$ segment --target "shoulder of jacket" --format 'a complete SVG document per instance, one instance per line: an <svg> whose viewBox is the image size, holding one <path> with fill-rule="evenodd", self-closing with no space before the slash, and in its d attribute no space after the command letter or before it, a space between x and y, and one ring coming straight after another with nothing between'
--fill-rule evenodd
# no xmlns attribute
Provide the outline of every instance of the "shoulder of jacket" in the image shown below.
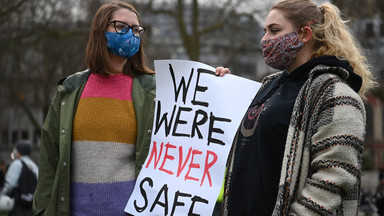
<svg viewBox="0 0 384 216"><path fill-rule="evenodd" d="M156 82L155 75L153 74L142 74L135 77L135 79L137 79L142 87L146 90L148 91L153 90L156 88Z"/></svg>
<svg viewBox="0 0 384 216"><path fill-rule="evenodd" d="M9 167L9 169L18 169L22 167L23 165L22 161L20 160L22 159L17 158L13 161L12 162Z"/></svg>
<svg viewBox="0 0 384 216"><path fill-rule="evenodd" d="M89 69L86 69L86 70L78 72L75 73L59 81L58 86L63 86L66 92L70 93L71 92L77 88L86 81L91 73Z"/></svg>
<svg viewBox="0 0 384 216"><path fill-rule="evenodd" d="M280 72L273 73L268 75L263 78L261 83L262 83L261 87L259 88L259 92L263 90L265 87L267 85L280 76L283 72L284 71L280 71Z"/></svg>
<svg viewBox="0 0 384 216"><path fill-rule="evenodd" d="M283 72L284 71L279 71L281 72L276 72L268 75L263 78L262 83L267 83L275 79L280 76Z"/></svg>
<svg viewBox="0 0 384 216"><path fill-rule="evenodd" d="M335 67L323 65L319 65L315 67L314 67L310 73L310 77L311 77L314 79L322 80L322 79L338 77L342 79L343 80L347 80L349 76L349 72L345 69L341 67Z"/></svg>
<svg viewBox="0 0 384 216"><path fill-rule="evenodd" d="M22 164L22 162L23 162L21 158L18 158L14 159L13 163L18 164Z"/></svg>
<svg viewBox="0 0 384 216"><path fill-rule="evenodd" d="M37 175L38 169L38 167L36 163L29 157L24 156L18 159L22 160L21 161L24 167L24 164L28 169L32 171Z"/></svg>
<svg viewBox="0 0 384 216"><path fill-rule="evenodd" d="M337 93L339 96L343 95L347 95L356 99L361 100L360 95L359 97L358 92L353 89L348 82L349 72L343 68L339 67L333 67L321 65L319 65L314 68L311 72L310 77L311 81L307 84L310 84L310 89L317 89L321 86L334 86L339 84L337 83L343 83L346 85L339 85Z"/></svg>

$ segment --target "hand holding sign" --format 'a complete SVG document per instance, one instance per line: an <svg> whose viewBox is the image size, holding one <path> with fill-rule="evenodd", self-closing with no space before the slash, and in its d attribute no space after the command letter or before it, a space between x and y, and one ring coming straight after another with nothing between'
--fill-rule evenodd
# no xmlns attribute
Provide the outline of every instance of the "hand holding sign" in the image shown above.
<svg viewBox="0 0 384 216"><path fill-rule="evenodd" d="M227 157L238 126L245 112L261 84L229 74L222 77L215 76L215 68L196 62L180 60L155 60L157 95L157 102L154 117L154 125L150 149L145 163L136 183L133 193L126 206L125 211L134 215L211 215L218 195L221 189Z"/></svg>

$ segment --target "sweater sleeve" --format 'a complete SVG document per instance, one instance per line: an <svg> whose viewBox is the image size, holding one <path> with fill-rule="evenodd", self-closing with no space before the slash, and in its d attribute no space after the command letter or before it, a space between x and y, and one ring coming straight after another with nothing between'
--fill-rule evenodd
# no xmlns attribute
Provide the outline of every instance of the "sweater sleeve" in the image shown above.
<svg viewBox="0 0 384 216"><path fill-rule="evenodd" d="M314 113L318 113L310 125L310 130L313 132L310 138L309 151L310 163L308 169L308 176L302 189L299 193L291 207L290 212L293 215L334 215L341 206L344 206L344 215L356 215L359 198L359 192L361 173L361 161L363 150L363 142L365 130L365 112L363 103L359 96L350 88L342 82L334 85L332 89L332 94L327 94L315 105L319 107Z"/></svg>

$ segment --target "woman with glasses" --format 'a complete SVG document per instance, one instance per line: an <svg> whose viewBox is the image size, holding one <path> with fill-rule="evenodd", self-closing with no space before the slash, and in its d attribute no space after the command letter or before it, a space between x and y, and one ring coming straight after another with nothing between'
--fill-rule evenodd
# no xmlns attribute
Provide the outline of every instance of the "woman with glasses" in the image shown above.
<svg viewBox="0 0 384 216"><path fill-rule="evenodd" d="M268 66L281 71L264 78L262 86L255 97L243 119L234 142L228 168L228 174L225 195L225 215L257 215L261 216L280 215L357 215L360 197L361 167L365 129L365 111L362 99L365 93L375 85L371 73L364 56L341 16L338 8L328 2L319 7L310 0L281 0L273 5L266 20L261 46L264 59Z"/></svg>
<svg viewBox="0 0 384 216"><path fill-rule="evenodd" d="M153 112L155 105L155 84L154 73L147 65L141 41L145 28L141 26L138 13L132 5L122 2L115 2L101 6L94 17L91 27L86 53L87 70L76 73L60 81L50 109L44 122L41 139L39 166L41 170L35 195L33 208L36 215L58 216L67 215L125 215L124 208L134 186L135 178L139 171L148 151L152 125Z"/></svg>
<svg viewBox="0 0 384 216"><path fill-rule="evenodd" d="M89 69L74 74L60 81L53 101L43 126L41 140L39 165L41 170L35 195L33 208L36 215L57 216L111 215L112 216L125 215L124 208L133 190L135 180L147 155L149 148L155 103L155 83L154 72L148 67L142 46L141 39L146 29L141 26L138 11L131 5L124 2L112 2L100 7L93 20L86 52L86 62Z"/></svg>

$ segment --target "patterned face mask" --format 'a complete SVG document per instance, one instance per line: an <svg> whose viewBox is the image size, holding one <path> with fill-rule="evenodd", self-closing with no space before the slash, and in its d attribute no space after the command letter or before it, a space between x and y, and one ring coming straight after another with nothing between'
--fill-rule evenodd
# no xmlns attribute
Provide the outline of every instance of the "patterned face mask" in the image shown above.
<svg viewBox="0 0 384 216"><path fill-rule="evenodd" d="M262 53L265 63L269 66L275 69L283 70L287 68L292 62L295 59L296 55L301 49L304 45L299 39L298 31L295 31L272 39L261 41Z"/></svg>
<svg viewBox="0 0 384 216"><path fill-rule="evenodd" d="M110 52L120 57L128 59L129 58L138 52L140 45L140 38L134 36L132 32L132 29L128 29L130 30L125 34L121 34L114 32L107 32L106 31L105 36L107 40L107 45L109 52Z"/></svg>

